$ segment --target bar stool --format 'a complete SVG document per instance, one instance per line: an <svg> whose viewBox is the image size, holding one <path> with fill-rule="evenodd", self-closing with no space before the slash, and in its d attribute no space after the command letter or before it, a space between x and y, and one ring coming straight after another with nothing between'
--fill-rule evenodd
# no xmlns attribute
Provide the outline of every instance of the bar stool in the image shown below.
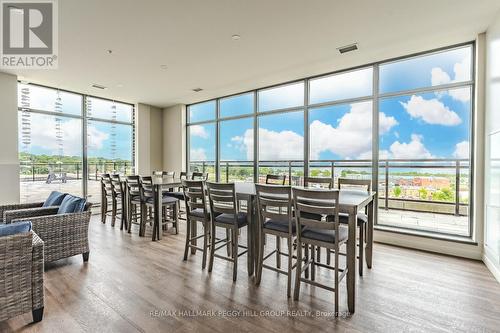
<svg viewBox="0 0 500 333"><path fill-rule="evenodd" d="M125 192L124 185L121 180L119 174L115 174L111 176L112 192L112 220L111 225L114 226L115 224L117 214L120 214L121 219L120 230L123 230L124 224L126 229L125 206Z"/></svg>
<svg viewBox="0 0 500 333"><path fill-rule="evenodd" d="M111 178L110 174L103 174L101 178L101 221L104 225L106 222L106 217L107 215L112 213L112 210L108 210L109 202L111 201L112 203L113 190L113 186L111 182Z"/></svg>
<svg viewBox="0 0 500 333"><path fill-rule="evenodd" d="M261 281L263 268L269 269L282 274L287 275L287 296L291 297L291 286L292 272L294 265L292 265L293 253L293 239L296 233L296 224L293 216L291 190L291 186L263 185L256 184L257 204L259 234L258 239L258 248L257 273L256 284L259 285ZM264 257L264 239L267 234L276 236L276 249ZM276 255L276 267L264 264L264 261L274 254ZM281 270L281 256L288 256L288 267L286 271ZM288 253L281 252L281 238L287 239Z"/></svg>
<svg viewBox="0 0 500 333"><path fill-rule="evenodd" d="M182 180L182 185L186 210L186 218L187 224L185 248L183 260L186 261L188 256L188 249L196 249L203 252L202 269L206 267L207 250L210 246L210 213L207 207L203 181ZM194 236L192 233L191 227L198 222L202 224L203 228L203 234ZM199 238L203 238L203 248L197 247L196 242ZM192 252L193 255L196 252Z"/></svg>
<svg viewBox="0 0 500 333"><path fill-rule="evenodd" d="M266 174L266 179L265 184L284 185L285 185L286 177L287 176L281 175L276 175L268 174L267 176Z"/></svg>
<svg viewBox="0 0 500 333"><path fill-rule="evenodd" d="M140 184L141 198L141 222L140 235L143 236L145 235L145 228L148 220L152 226L154 202L152 187L152 178L150 184L149 182L150 178L142 177ZM175 233L178 234L178 208L179 200L175 198L162 195L162 217L161 226L160 230L163 230L167 225L170 221L173 224L173 228L175 228ZM147 210L149 213L149 218L145 215ZM146 182L144 182L144 178L146 178ZM170 219L166 216L170 215Z"/></svg>
<svg viewBox="0 0 500 333"><path fill-rule="evenodd" d="M293 195L296 218L297 242L298 240L297 253L297 262L294 295L295 300L299 299L301 281L333 292L334 292L335 308L335 316L338 316L339 298L339 282L346 276L347 268L343 269L339 268L339 250L341 245L345 244L348 240L348 232L347 228L339 223L339 191L335 190L312 190L293 188ZM334 270L334 288L315 281L315 274L316 266ZM318 246L334 252L334 267L319 262L315 262L314 255L316 246ZM317 214L322 216L321 220L311 219L304 217L304 213L311 214ZM311 280L306 276L304 279L301 274L311 266ZM305 256L302 256L302 246L304 246ZM311 251L311 256L309 259L309 248Z"/></svg>
<svg viewBox="0 0 500 333"><path fill-rule="evenodd" d="M207 181L208 179L208 173L194 172L193 172L191 176L191 179L194 180L198 180Z"/></svg>
<svg viewBox="0 0 500 333"><path fill-rule="evenodd" d="M248 225L247 217L247 213L238 211L236 200L237 202L234 183L226 184L207 182L207 187L210 206L211 226L211 239L209 267L208 271L211 272L213 267L213 262L215 257L233 262L233 281L237 280L237 272L238 258L247 252L247 247L238 244L238 235L239 229ZM228 236L225 240L225 243L216 248L216 227L224 228L226 231L230 231L231 234L230 241ZM229 258L215 253L215 251L225 246L231 242L232 249ZM250 233L247 231L247 244L251 244ZM242 253L238 253L239 248L245 249ZM251 265L250 260L248 260L248 268Z"/></svg>
<svg viewBox="0 0 500 333"><path fill-rule="evenodd" d="M139 176L135 175L126 177L127 199L127 205L126 203L127 212L126 216L128 228L128 233L131 233L132 224L142 225L140 219L143 214L137 213L137 208L142 209L141 191L140 189L141 185Z"/></svg>

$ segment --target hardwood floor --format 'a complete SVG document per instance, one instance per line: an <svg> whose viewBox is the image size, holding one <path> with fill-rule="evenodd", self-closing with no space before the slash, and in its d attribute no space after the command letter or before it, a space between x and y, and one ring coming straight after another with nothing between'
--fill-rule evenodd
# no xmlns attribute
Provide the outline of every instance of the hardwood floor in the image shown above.
<svg viewBox="0 0 500 333"><path fill-rule="evenodd" d="M212 274L201 270L201 253L191 256L187 262L182 262L185 224L181 221L180 235L167 234L160 242L151 242L149 229L145 238L139 238L135 229L131 235L107 224L102 226L98 216L93 216L90 227L91 241L90 261L83 265L81 255L45 266L45 310L43 322L31 325L31 313L0 323L0 332L196 332L213 331L217 332L264 331L277 332L310 331L398 332L405 331L440 332L487 332L500 331L500 287L483 263L479 262L383 245L375 243L373 270L365 269L364 277L358 279L356 313L348 318L336 318L328 314L333 310L333 294L305 284L301 287L300 301L296 302L286 297L286 277L267 270L263 272L261 285L257 288L247 274L244 255L240 263L237 283L232 283L232 265L216 258ZM345 280L340 284L340 311L347 311ZM210 315L210 311L229 311L223 315ZM328 277L326 270L320 270L319 276L323 279ZM294 315L285 311L303 311ZM242 242L247 239L242 233ZM196 315L195 311L206 311ZM260 315L262 310L268 315Z"/></svg>

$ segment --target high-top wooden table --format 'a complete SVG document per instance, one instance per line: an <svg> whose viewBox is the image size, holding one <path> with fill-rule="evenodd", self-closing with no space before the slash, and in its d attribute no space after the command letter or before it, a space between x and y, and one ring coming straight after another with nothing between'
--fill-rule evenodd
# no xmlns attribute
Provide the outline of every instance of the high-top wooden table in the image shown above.
<svg viewBox="0 0 500 333"><path fill-rule="evenodd" d="M357 223L357 214L366 207L368 215L367 242L365 258L368 268L372 268L373 240L373 203L376 192L372 192L357 190L341 189L339 196L339 212L348 214L348 234L349 240L347 243L347 276L348 306L350 314L355 312L356 284L357 273L356 272L356 245ZM253 202L256 195L255 184L249 183L235 182L235 190L238 200L242 200L247 201L249 225L249 231L256 235L258 231ZM252 244L249 244L249 258L255 267L257 258L256 254L257 252L256 236L251 237ZM253 274L254 267L249 271L249 275Z"/></svg>

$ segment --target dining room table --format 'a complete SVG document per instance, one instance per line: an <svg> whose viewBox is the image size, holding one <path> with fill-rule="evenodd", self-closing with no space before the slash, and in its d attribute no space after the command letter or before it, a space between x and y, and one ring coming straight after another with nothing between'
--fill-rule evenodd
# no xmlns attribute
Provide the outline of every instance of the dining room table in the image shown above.
<svg viewBox="0 0 500 333"><path fill-rule="evenodd" d="M348 215L348 240L355 240L357 233L357 217L358 213L366 208L368 220L367 222L366 243L366 263L368 268L372 268L373 247L374 205L374 200L376 192L354 189L340 189L339 192L339 213L343 213ZM253 275L257 266L257 252L258 250L257 237L259 230L256 215L255 203L256 195L255 183L235 182L235 191L236 197L239 202L246 202L248 230L252 235L249 239L251 243L247 244L248 250L248 274ZM152 188L154 199L154 208L153 241L162 239L161 225L162 217L162 211L161 207L163 192L173 188L182 186L182 179L169 177L153 177ZM347 269L347 291L348 309L351 314L355 312L357 268L356 261L357 257L356 252L356 241L347 241L346 263ZM192 236L196 236L196 222L191 227L192 232ZM302 186L292 186L292 187L305 188Z"/></svg>

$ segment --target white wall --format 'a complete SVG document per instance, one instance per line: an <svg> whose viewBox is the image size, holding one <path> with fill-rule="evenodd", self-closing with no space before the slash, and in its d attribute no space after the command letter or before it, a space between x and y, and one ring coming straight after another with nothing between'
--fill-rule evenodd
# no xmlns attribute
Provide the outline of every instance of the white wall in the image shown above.
<svg viewBox="0 0 500 333"><path fill-rule="evenodd" d="M12 75L7 74L0 72L0 143L0 182L1 186L0 193L0 204L9 203L18 203L20 195L19 176L18 141L17 95L17 77Z"/></svg>
<svg viewBox="0 0 500 333"><path fill-rule="evenodd" d="M163 164L163 137L162 133L163 117L163 113L161 109L148 105L139 103L136 107L136 167L136 173L143 175L148 175L152 173L152 171L161 171Z"/></svg>
<svg viewBox="0 0 500 333"><path fill-rule="evenodd" d="M486 92L485 135L485 194L484 214L485 218L484 239L484 261L500 282L500 14L492 25L488 29L486 35L486 73L485 88Z"/></svg>
<svg viewBox="0 0 500 333"><path fill-rule="evenodd" d="M178 174L182 171L186 171L186 109L185 105L177 105L163 109L163 170L174 171Z"/></svg>

